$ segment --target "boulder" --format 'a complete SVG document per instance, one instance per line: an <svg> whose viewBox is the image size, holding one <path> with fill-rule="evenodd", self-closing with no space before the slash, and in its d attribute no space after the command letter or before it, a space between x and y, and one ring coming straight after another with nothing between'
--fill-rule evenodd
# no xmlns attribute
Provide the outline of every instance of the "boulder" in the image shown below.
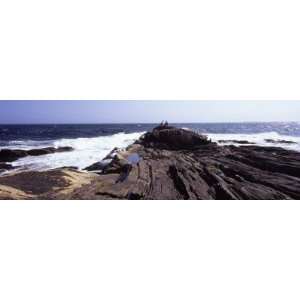
<svg viewBox="0 0 300 300"><path fill-rule="evenodd" d="M118 152L114 157L112 161L108 164L107 168L103 171L106 173L119 173L124 171L122 170L126 170L128 169L128 165L131 165L130 162L121 155Z"/></svg>
<svg viewBox="0 0 300 300"><path fill-rule="evenodd" d="M167 126L159 126L154 128L152 132L149 132L144 135L141 143L146 146L154 146L158 148L167 149L179 150L186 149L192 149L196 148L200 146L211 144L212 142L205 136L189 130Z"/></svg>
<svg viewBox="0 0 300 300"><path fill-rule="evenodd" d="M85 168L84 170L89 171L102 172L105 168L112 160L113 159L104 159L91 165Z"/></svg>

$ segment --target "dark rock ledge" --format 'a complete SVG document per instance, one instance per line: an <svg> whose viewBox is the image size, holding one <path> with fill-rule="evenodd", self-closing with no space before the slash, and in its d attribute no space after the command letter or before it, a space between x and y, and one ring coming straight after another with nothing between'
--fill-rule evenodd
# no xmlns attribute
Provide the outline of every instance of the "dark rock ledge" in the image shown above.
<svg viewBox="0 0 300 300"><path fill-rule="evenodd" d="M83 199L300 199L300 153L276 147L261 147L253 145L241 146L220 146L210 141L206 137L193 132L168 126L159 126L151 132L146 134L124 151L114 150L104 161L86 169L94 172L84 172L63 168L46 172L40 172L41 176L36 176L36 172L26 172L14 175L0 177L0 199L2 187L2 197L10 198ZM26 180L34 183L26 185Z"/></svg>
<svg viewBox="0 0 300 300"><path fill-rule="evenodd" d="M250 142L246 140L218 140L219 143L223 144L230 143L239 144L243 145L242 144L246 145L255 144L254 142Z"/></svg>
<svg viewBox="0 0 300 300"><path fill-rule="evenodd" d="M29 156L37 156L54 153L57 152L62 152L71 151L74 149L71 147L57 147L59 148L51 147L45 147L47 148L33 149L29 150L9 149L1 149L0 152L0 162L12 162L24 157Z"/></svg>
<svg viewBox="0 0 300 300"><path fill-rule="evenodd" d="M12 170L14 167L10 164L4 163L0 163L0 174L5 171Z"/></svg>
<svg viewBox="0 0 300 300"><path fill-rule="evenodd" d="M269 139L265 139L265 142L269 143L278 144L297 144L296 142L287 140L279 140Z"/></svg>

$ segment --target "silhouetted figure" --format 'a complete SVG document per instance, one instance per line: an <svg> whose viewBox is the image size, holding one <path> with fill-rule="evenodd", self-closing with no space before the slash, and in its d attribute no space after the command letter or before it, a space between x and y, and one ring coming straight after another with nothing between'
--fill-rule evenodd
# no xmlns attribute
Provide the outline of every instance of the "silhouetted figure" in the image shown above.
<svg viewBox="0 0 300 300"><path fill-rule="evenodd" d="M163 120L159 125L157 128L164 129L168 127L169 127L169 125L167 121Z"/></svg>

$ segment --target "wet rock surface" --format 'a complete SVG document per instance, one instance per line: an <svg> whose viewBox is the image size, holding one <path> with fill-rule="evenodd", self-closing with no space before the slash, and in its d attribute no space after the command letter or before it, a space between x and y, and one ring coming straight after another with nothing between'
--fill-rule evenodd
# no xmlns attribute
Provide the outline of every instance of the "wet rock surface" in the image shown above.
<svg viewBox="0 0 300 300"><path fill-rule="evenodd" d="M68 170L68 176L64 175L65 171L56 170L52 175L52 184L48 184L47 174L52 171L43 172L43 176L35 176L33 172L25 174L5 176L0 176L0 186L5 185L31 194L32 198L67 199L206 199L300 199L300 153L276 147L261 147L253 145L241 146L226 145L220 146L209 141L206 137L193 132L168 126L159 126L123 151L114 150L109 156L110 162L103 167L100 174ZM83 183L70 189L66 179L70 175ZM44 189L40 191L33 185L40 185ZM21 182L26 178L27 182L31 180L32 184ZM59 178L64 178L64 183L60 183ZM44 180L45 184L41 183L37 180ZM65 191L62 197L62 190ZM14 182L18 181L18 185Z"/></svg>
<svg viewBox="0 0 300 300"><path fill-rule="evenodd" d="M29 156L36 156L60 152L72 151L74 149L71 147L57 147L59 148L51 147L45 147L47 148L33 149L29 150L9 149L1 149L0 152L0 162L12 162L24 157Z"/></svg>

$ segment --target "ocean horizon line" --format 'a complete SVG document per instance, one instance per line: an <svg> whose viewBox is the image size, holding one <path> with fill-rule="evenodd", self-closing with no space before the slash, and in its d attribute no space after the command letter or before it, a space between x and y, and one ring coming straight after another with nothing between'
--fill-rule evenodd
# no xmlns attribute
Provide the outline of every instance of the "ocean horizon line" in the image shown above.
<svg viewBox="0 0 300 300"><path fill-rule="evenodd" d="M162 122L160 121L158 122L117 122L89 123L54 123L4 123L0 123L0 126L17 125L27 126L34 125L140 125L138 124L145 125L152 125L159 124ZM264 124L285 123L295 123L299 124L300 122L300 121L227 121L217 122L219 121L211 122L212 121L206 122L198 122L200 121L195 122L191 121L192 122L167 122L170 124L244 124L250 124L257 123Z"/></svg>

